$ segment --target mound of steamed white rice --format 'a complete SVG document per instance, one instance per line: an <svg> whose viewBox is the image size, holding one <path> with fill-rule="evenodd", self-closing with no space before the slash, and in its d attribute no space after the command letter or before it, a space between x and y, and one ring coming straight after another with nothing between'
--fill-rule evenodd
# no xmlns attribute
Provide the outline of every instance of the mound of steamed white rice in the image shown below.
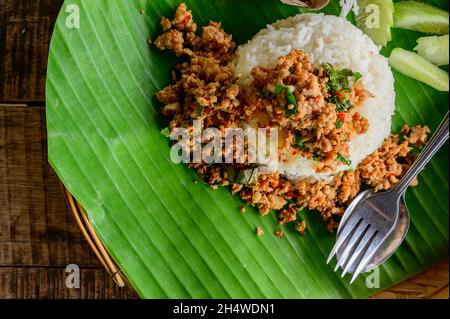
<svg viewBox="0 0 450 319"><path fill-rule="evenodd" d="M345 19L334 16L319 14L301 14L284 20L278 21L262 30L248 43L239 47L235 61L235 69L239 84L246 86L252 81L251 70L257 66L275 67L278 58L296 49L302 50L308 54L312 62L316 64L327 62L338 68L348 68L363 75L362 81L364 86L373 96L367 98L358 112L369 120L369 129L367 133L356 137L350 142L350 159L352 163L351 168L356 168L360 161L380 147L385 139L390 134L391 120L395 107L394 79L386 58L379 54L379 49L368 36ZM332 174L319 174L315 172L317 162L298 156L291 156L286 163L278 163L276 169L282 174L291 179L297 180L311 177L317 179L329 179L331 175L350 168L343 164Z"/></svg>

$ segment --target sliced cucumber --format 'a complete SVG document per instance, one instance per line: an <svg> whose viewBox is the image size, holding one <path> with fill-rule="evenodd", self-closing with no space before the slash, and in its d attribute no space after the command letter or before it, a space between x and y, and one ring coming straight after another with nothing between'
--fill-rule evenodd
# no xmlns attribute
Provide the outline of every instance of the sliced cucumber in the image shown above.
<svg viewBox="0 0 450 319"><path fill-rule="evenodd" d="M392 0L357 0L359 8L359 13L356 19L357 26L364 32L378 45L385 46L391 39L391 28L394 23L394 4Z"/></svg>
<svg viewBox="0 0 450 319"><path fill-rule="evenodd" d="M389 59L389 64L398 71L410 77L427 84L439 91L449 91L449 74L445 71L436 66L415 52L408 51L400 48L397 48L393 50Z"/></svg>
<svg viewBox="0 0 450 319"><path fill-rule="evenodd" d="M436 36L422 37L417 40L418 45L413 49L418 52L422 56L434 64L440 66L449 64L449 35L445 35L443 36Z"/></svg>
<svg viewBox="0 0 450 319"><path fill-rule="evenodd" d="M402 1L400 2L396 2L394 6L395 10L394 21L394 27L399 28L434 34L443 35L449 33L449 13L444 10L440 9L429 4L413 1Z"/></svg>

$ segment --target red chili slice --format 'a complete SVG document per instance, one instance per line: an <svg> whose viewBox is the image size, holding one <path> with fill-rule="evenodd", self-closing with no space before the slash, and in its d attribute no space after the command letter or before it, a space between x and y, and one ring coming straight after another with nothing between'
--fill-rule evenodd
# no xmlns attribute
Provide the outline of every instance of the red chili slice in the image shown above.
<svg viewBox="0 0 450 319"><path fill-rule="evenodd" d="M339 120L343 123L345 122L346 116L345 118L345 113L343 112L339 112L338 115L337 114Z"/></svg>
<svg viewBox="0 0 450 319"><path fill-rule="evenodd" d="M191 19L192 18L188 15L186 15L186 16L182 22L178 25L178 27L180 30L184 30L190 21Z"/></svg>
<svg viewBox="0 0 450 319"><path fill-rule="evenodd" d="M298 195L292 192L289 192L285 194L287 195L287 196L291 198L298 198Z"/></svg>

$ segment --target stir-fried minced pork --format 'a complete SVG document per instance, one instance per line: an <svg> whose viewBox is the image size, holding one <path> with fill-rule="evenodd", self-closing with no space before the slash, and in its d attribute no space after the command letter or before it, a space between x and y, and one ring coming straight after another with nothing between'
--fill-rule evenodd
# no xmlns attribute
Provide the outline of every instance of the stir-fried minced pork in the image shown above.
<svg viewBox="0 0 450 319"><path fill-rule="evenodd" d="M158 100L164 104L161 113L170 118L168 130L184 126L192 135L193 129L193 120L201 120L203 129L216 127L224 137L226 128L237 128L244 122L259 128L277 128L281 135L282 143L279 147L279 160L284 161L287 153L317 160L317 172L332 172L340 165L348 165L349 143L356 135L366 134L370 122L357 111L371 93L365 90L360 80L362 75L347 69L337 69L326 63L316 66L311 63L307 54L297 49L280 58L274 68L256 67L251 72L253 80L248 87L237 85L232 62L236 47L231 36L224 31L220 23L211 22L201 30L199 35L191 12L181 3L172 20L164 17L160 20L163 32L154 42L157 49L173 51L177 56L184 55L188 60L176 66L172 73L173 83L157 93ZM298 218L298 212L304 209L319 211L331 230L336 228L340 216L362 187L372 187L378 190L386 190L393 187L401 178L413 161L412 149L423 145L429 132L427 127L412 127L404 126L401 136L391 134L379 149L364 159L355 170L348 170L337 175L331 181L304 180L293 182L278 173L260 173L255 165L249 163L247 152L240 154L245 160L239 164L189 163L210 187L230 186L232 193L238 193L244 202L257 208L262 216L276 211L280 224L294 223L294 228L302 235L306 229L306 223ZM237 143L248 143L237 139L230 148L221 148L220 158L224 157L231 153L235 159L240 155L234 152ZM203 134L201 142L208 143L212 137ZM194 145L190 142L182 147L190 151ZM248 173L253 177L244 179L238 177ZM276 235L281 238L285 234L279 230ZM262 235L262 229L258 228L257 234Z"/></svg>

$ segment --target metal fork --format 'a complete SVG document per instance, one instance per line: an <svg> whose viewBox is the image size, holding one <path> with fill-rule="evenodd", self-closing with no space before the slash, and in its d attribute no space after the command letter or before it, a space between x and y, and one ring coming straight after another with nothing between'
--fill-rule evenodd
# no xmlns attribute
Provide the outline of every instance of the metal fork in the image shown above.
<svg viewBox="0 0 450 319"><path fill-rule="evenodd" d="M349 272L353 274L350 284L363 272L371 269L382 263L393 254L405 237L409 224L409 214L404 199L404 193L414 179L442 146L449 139L449 119L447 114L435 133L401 181L392 189L386 192L376 193L372 190L365 191L358 195L345 212L338 230L336 242L328 258L328 264L336 254L337 259L336 272L341 266L343 270L342 277ZM366 268L370 263L370 269Z"/></svg>

